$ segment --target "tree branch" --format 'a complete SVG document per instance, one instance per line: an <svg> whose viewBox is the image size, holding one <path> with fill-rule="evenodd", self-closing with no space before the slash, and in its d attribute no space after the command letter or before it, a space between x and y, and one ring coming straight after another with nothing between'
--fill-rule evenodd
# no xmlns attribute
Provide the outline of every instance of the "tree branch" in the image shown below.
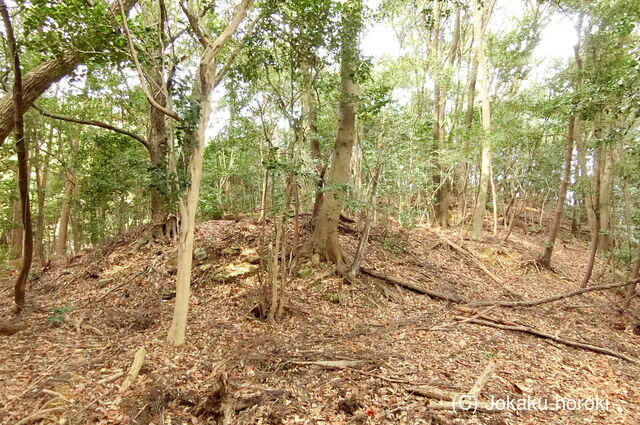
<svg viewBox="0 0 640 425"><path fill-rule="evenodd" d="M147 99L151 105L174 120L179 121L178 115L173 111L159 104L149 91L145 83L145 76L138 58L130 31L128 26L126 13L121 0L118 1L123 22L123 29L126 35L131 56L140 79L142 89Z"/></svg>
<svg viewBox="0 0 640 425"><path fill-rule="evenodd" d="M33 107L42 115L54 119L86 125L98 127L110 130L114 132L128 136L136 140L145 146L150 151L150 146L147 140L140 136L123 129L116 127L112 125L93 120L85 120L77 118L50 113L45 111L38 106L34 104Z"/></svg>

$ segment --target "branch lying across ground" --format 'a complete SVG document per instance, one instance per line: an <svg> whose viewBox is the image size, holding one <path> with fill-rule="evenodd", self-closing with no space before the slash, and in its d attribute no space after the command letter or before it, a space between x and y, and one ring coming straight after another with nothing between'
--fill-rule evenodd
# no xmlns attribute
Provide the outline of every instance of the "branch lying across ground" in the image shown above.
<svg viewBox="0 0 640 425"><path fill-rule="evenodd" d="M492 318L486 318L489 320L473 319L467 322L500 329L526 333L543 338L552 340L558 343L570 346L581 348L590 351L605 354L628 361L635 364L640 365L640 360L619 352L600 346L584 343L578 341L562 338L558 336L550 334L525 326L508 324ZM459 319L464 320L464 318Z"/></svg>
<svg viewBox="0 0 640 425"><path fill-rule="evenodd" d="M497 284L506 292L512 296L521 300L521 296L513 291L506 287L503 281L494 274L475 257L471 252L450 240L447 237L440 233L436 233L440 239L464 257L471 261L475 265Z"/></svg>
<svg viewBox="0 0 640 425"><path fill-rule="evenodd" d="M361 269L362 273L390 283L398 285L422 294L456 303L463 303L464 301L462 297L454 294L444 294L423 287L411 282L386 275L368 268L362 267Z"/></svg>
<svg viewBox="0 0 640 425"><path fill-rule="evenodd" d="M640 279L629 281L629 282L595 286L585 288L581 288L576 290L554 296L527 301L505 301L493 300L481 301L469 303L469 306L474 307L492 306L515 307L529 307L556 301L589 292L611 289L636 284Z"/></svg>
<svg viewBox="0 0 640 425"><path fill-rule="evenodd" d="M438 400L436 401L430 400L427 406L432 409L444 409L454 411L458 410L474 412L478 411L489 413L498 411L495 408L485 403L478 402L478 396L494 373L497 367L497 362L491 361L476 380L471 389L466 393L440 389L435 387L426 386L414 387L410 390L415 394Z"/></svg>

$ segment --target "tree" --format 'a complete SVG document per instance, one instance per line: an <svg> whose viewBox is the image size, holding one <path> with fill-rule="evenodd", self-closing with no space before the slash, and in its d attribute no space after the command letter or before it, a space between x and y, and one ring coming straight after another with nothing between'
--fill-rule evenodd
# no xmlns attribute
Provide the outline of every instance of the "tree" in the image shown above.
<svg viewBox="0 0 640 425"><path fill-rule="evenodd" d="M340 246L338 238L338 225L348 191L350 176L350 167L354 141L356 102L357 95L356 74L359 56L358 44L360 31L362 26L362 4L360 0L352 0L344 4L340 40L341 45L340 58L340 73L341 87L339 109L339 120L337 136L330 167L326 179L325 191L313 232L307 247L302 251L318 253L325 260L336 265L336 272L343 276L347 276L350 265Z"/></svg>
<svg viewBox="0 0 640 425"><path fill-rule="evenodd" d="M42 95L51 85L70 73L79 65L92 58L97 53L82 53L76 49L71 48L61 51L53 57L45 60L36 66L24 76L23 81L22 105L24 111L32 106L36 99ZM9 93L0 100L0 147L14 128L15 118L15 107L12 101L13 93ZM112 39L109 34L102 33L100 37L91 38L91 52L97 52L109 46ZM116 15L119 8L118 0L115 0L104 12L103 18L109 21ZM128 12L138 0L120 0L123 8ZM104 27L98 25L85 27L99 30ZM80 7L87 7L86 2L79 2ZM101 8L88 4L90 8L97 10ZM70 8L78 5L66 4Z"/></svg>
<svg viewBox="0 0 640 425"><path fill-rule="evenodd" d="M12 59L12 68L14 76L13 91L13 116L15 124L15 143L18 160L18 178L20 195L21 217L23 232L23 238L22 261L19 273L14 287L15 301L18 311L24 310L26 299L26 285L33 257L33 238L29 192L28 150L26 145L23 116L24 111L23 96L22 72L19 53L10 16L4 0L0 0L0 13L4 24L9 52Z"/></svg>
<svg viewBox="0 0 640 425"><path fill-rule="evenodd" d="M200 13L194 10L192 1L188 1L184 9L191 28L204 50L199 60L197 73L191 96L192 108L189 112L190 116L184 118L185 132L185 141L188 145L188 161L187 170L190 182L185 194L179 201L179 212L181 221L177 259L176 295L173 318L167 339L170 345L179 346L185 342L185 337L189 300L193 246L196 212L200 188L205 140L205 134L212 110L211 101L219 70L216 61L220 51L236 31L244 19L254 0L242 0L236 9L234 16L221 33L214 39L206 32L200 21Z"/></svg>
<svg viewBox="0 0 640 425"><path fill-rule="evenodd" d="M489 184L491 164L491 101L489 93L489 70L484 48L483 43L484 30L483 25L484 18L488 20L495 1L492 1L484 7L478 5L477 1L473 0L471 4L474 15L474 39L478 44L478 63L481 74L481 85L480 90L482 105L482 139L480 173L480 180L477 198L473 217L472 228L472 237L476 239L481 239L482 235Z"/></svg>

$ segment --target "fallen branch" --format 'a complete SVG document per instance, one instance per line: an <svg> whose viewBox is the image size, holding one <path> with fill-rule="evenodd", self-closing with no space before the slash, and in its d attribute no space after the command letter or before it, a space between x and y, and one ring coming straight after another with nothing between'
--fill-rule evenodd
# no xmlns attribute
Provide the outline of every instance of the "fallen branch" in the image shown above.
<svg viewBox="0 0 640 425"><path fill-rule="evenodd" d="M485 368L472 387L467 394L474 396L474 397L480 394L480 393L485 386L497 367L497 361L491 361Z"/></svg>
<svg viewBox="0 0 640 425"><path fill-rule="evenodd" d="M516 298L520 299L521 296L506 287L504 282L494 274L479 260L468 250L450 240L442 234L438 233L437 234L440 238L452 248L464 257L471 261L475 265L482 271L491 279L500 286L503 290L511 295Z"/></svg>
<svg viewBox="0 0 640 425"><path fill-rule="evenodd" d="M498 363L492 360L484 369L477 379L472 387L467 393L463 393L446 390L441 390L437 388L428 386L412 387L411 391L416 394L429 398L435 399L439 401L429 401L427 407L434 409L443 409L455 411L458 410L474 412L479 411L488 413L497 411L493 407L485 403L478 402L478 396L487 383L490 378L494 373Z"/></svg>
<svg viewBox="0 0 640 425"><path fill-rule="evenodd" d="M425 288L414 283L383 274L368 268L362 267L361 270L363 273L384 281L401 286L419 293L433 297L456 303L463 303L464 301L460 296L453 294L444 294Z"/></svg>
<svg viewBox="0 0 640 425"><path fill-rule="evenodd" d="M120 388L120 392L124 392L134 383L137 378L141 368L143 366L146 354L146 350L143 345L137 351L134 356L134 359L128 373L123 382Z"/></svg>
<svg viewBox="0 0 640 425"><path fill-rule="evenodd" d="M473 319L468 322L504 330L508 330L525 333L551 340L564 345L578 347L590 351L609 355L613 357L619 358L635 364L640 365L640 360L619 352L603 347L563 338L553 335L531 328L524 326L505 324L496 319L491 319L492 321L477 319Z"/></svg>
<svg viewBox="0 0 640 425"><path fill-rule="evenodd" d="M628 282L588 287L579 289L566 293L539 299L527 301L482 301L470 303L469 306L475 307L492 306L517 307L529 307L556 301L589 292L610 289L636 284L640 279L636 279Z"/></svg>
<svg viewBox="0 0 640 425"><path fill-rule="evenodd" d="M361 367L366 363L361 360L350 361L348 360L337 360L335 361L327 360L325 361L307 361L291 362L292 364L301 365L312 365L330 368L346 369L347 368Z"/></svg>
<svg viewBox="0 0 640 425"><path fill-rule="evenodd" d="M1 321L0 322L0 335L7 336L9 336L27 328L28 327L24 324L14 324L9 322Z"/></svg>

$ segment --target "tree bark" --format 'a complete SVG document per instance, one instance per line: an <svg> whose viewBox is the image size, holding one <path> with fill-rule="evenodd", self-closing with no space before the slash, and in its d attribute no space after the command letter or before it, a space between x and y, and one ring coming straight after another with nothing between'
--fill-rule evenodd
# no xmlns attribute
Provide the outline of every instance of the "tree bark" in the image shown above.
<svg viewBox="0 0 640 425"><path fill-rule="evenodd" d="M480 179L479 190L476 202L472 225L472 238L481 240L487 201L492 156L491 149L491 114L489 90L489 84L488 65L484 50L483 41L484 36L483 27L482 11L478 9L476 0L472 1L472 7L474 11L474 35L478 33L478 62L481 73L481 81L482 117L482 125L483 133L481 153Z"/></svg>
<svg viewBox="0 0 640 425"><path fill-rule="evenodd" d="M636 291L637 285L636 283L635 285L631 285L627 287L625 299L622 305L622 309L627 309L630 307L631 301ZM630 281L637 281L640 276L640 244L638 248L637 258L634 264L631 274Z"/></svg>
<svg viewBox="0 0 640 425"><path fill-rule="evenodd" d="M350 179L350 165L354 142L355 116L357 88L354 79L358 58L358 39L361 23L362 4L360 0L356 0L349 3L355 10L351 13L346 13L342 20L341 51L341 92L339 108L339 126L331 166L327 178L327 185L313 233L309 242L311 251L319 253L324 260L335 264L338 274L346 276L348 272L348 265L339 244L338 235L338 228L339 220L344 204L344 200L347 194L346 187Z"/></svg>
<svg viewBox="0 0 640 425"><path fill-rule="evenodd" d="M22 261L20 270L14 288L14 297L19 313L25 307L26 297L26 285L32 261L33 251L33 240L29 192L28 150L25 138L23 116L24 109L23 100L23 88L21 63L10 16L4 0L0 0L0 11L5 29L14 77L13 90L13 115L15 130L16 150L18 161L18 180L21 204L21 216L24 234L23 238Z"/></svg>
<svg viewBox="0 0 640 425"><path fill-rule="evenodd" d="M575 125L575 116L571 115L568 126L568 130L564 163L564 173L560 183L557 203L554 211L553 220L545 245L545 249L542 257L539 262L543 267L551 268L551 259L555 243L561 222L563 209L566 197L571 170L571 165L573 154L574 135Z"/></svg>
<svg viewBox="0 0 640 425"><path fill-rule="evenodd" d="M594 200L592 202L594 221L594 226L593 230L589 257L585 273L580 286L583 288L587 286L592 274L595 262L600 237L600 185L601 187L600 178L603 159L603 148L602 146L597 149L594 159L593 176L595 180Z"/></svg>
<svg viewBox="0 0 640 425"><path fill-rule="evenodd" d="M38 210L38 216L36 222L36 230L35 249L39 259L40 266L43 267L46 265L47 259L44 247L45 223L45 205L49 174L50 157L49 153L53 142L54 132L54 127L51 125L49 135L44 156L44 163L41 162L42 156L38 150L37 146L34 152L34 160L36 179L36 183Z"/></svg>
<svg viewBox="0 0 640 425"><path fill-rule="evenodd" d="M75 173L71 170L66 170L65 173L66 180L60 216L58 223L58 237L56 243L56 248L55 253L56 257L60 259L66 257L67 249L68 231L71 213L71 208L74 196L76 183L75 178Z"/></svg>
<svg viewBox="0 0 640 425"><path fill-rule="evenodd" d="M184 10L194 31L198 32L205 50L200 60L197 73L192 96L198 107L198 120L194 129L190 136L192 140L192 150L189 157L188 172L191 181L185 196L179 200L179 212L181 220L177 259L176 295L172 322L168 334L167 340L170 345L177 346L182 345L185 341L187 318L189 305L191 273L196 212L202 175L202 167L206 136L206 132L210 117L212 107L211 103L212 93L216 79L216 56L221 48L235 32L247 13L254 0L242 0L238 7L232 20L222 32L215 41L209 39L208 35L200 33L202 28L196 15L189 9Z"/></svg>

